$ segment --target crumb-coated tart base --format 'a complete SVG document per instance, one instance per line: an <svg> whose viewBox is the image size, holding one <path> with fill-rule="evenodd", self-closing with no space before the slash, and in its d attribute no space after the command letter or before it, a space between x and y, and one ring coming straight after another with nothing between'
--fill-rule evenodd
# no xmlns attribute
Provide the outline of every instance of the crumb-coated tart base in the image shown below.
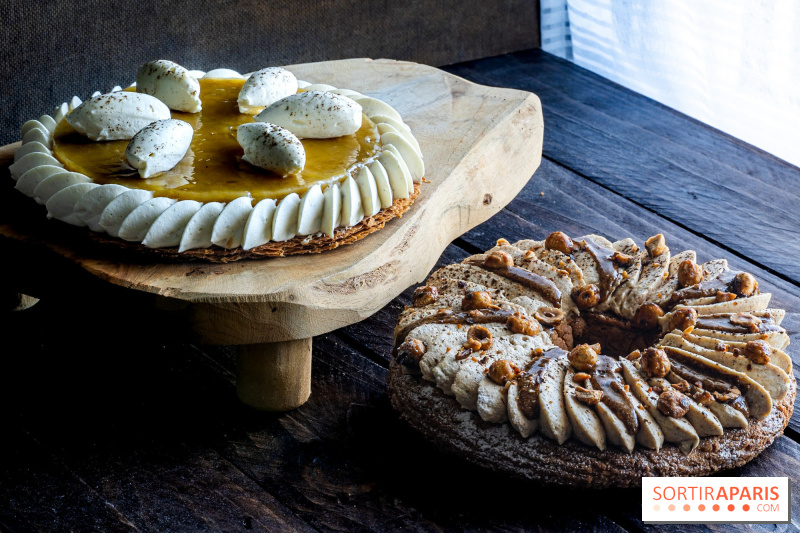
<svg viewBox="0 0 800 533"><path fill-rule="evenodd" d="M501 474L547 484L583 488L636 487L641 485L641 478L648 476L705 476L719 471L742 466L757 456L782 434L792 414L796 390L795 382L782 401L774 405L771 414L763 420L752 422L747 428L726 430L722 436L704 438L699 447L687 456L677 446L668 444L658 451L638 447L630 454L620 449L611 447L603 451L570 440L560 445L538 434L524 439L507 424L498 425L482 421L476 412L464 410L455 399L444 394L434 386L415 376L403 373L402 366L394 359L390 366L388 381L389 396L393 407L404 421L443 451L453 454L479 466Z"/></svg>

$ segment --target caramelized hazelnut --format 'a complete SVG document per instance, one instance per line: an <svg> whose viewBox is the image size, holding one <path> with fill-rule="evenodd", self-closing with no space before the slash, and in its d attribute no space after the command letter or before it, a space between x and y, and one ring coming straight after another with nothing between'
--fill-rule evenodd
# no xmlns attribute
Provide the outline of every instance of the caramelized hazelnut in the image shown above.
<svg viewBox="0 0 800 533"><path fill-rule="evenodd" d="M641 368L642 372L649 378L663 378L671 371L671 364L664 350L650 347L644 351L640 360Z"/></svg>
<svg viewBox="0 0 800 533"><path fill-rule="evenodd" d="M463 310L471 310L497 308L497 306L493 304L493 300L491 294L485 291L471 291L466 293L462 300L461 306Z"/></svg>
<svg viewBox="0 0 800 533"><path fill-rule="evenodd" d="M419 363L427 349L426 345L422 340L411 338L407 338L397 349L397 356L398 362L404 365L411 363L415 365Z"/></svg>
<svg viewBox="0 0 800 533"><path fill-rule="evenodd" d="M540 307L535 311L534 316L539 323L549 326L556 326L562 322L564 318L564 314L560 309L552 307Z"/></svg>
<svg viewBox="0 0 800 533"><path fill-rule="evenodd" d="M703 268L695 262L689 259L683 261L679 264L677 274L678 282L680 287L688 287L700 283L703 279Z"/></svg>
<svg viewBox="0 0 800 533"><path fill-rule="evenodd" d="M758 293L758 283L755 278L755 277L748 273L744 272L740 272L733 279L729 286L730 291L740 296L747 297Z"/></svg>
<svg viewBox="0 0 800 533"><path fill-rule="evenodd" d="M467 344L464 346L471 348L475 351L482 350L486 350L492 345L492 334L485 326L479 325L475 325L470 327L467 333Z"/></svg>
<svg viewBox="0 0 800 533"><path fill-rule="evenodd" d="M658 319L664 315L663 309L658 305L652 302L648 302L641 305L637 310L632 320L632 324L635 328L644 329L655 329L659 324Z"/></svg>
<svg viewBox="0 0 800 533"><path fill-rule="evenodd" d="M510 267L514 265L514 261L512 257L509 253L502 251L494 251L485 258L484 265L488 268L493 269L497 269L505 267Z"/></svg>
<svg viewBox="0 0 800 533"><path fill-rule="evenodd" d="M597 362L598 355L593 346L586 344L581 344L571 350L568 356L568 359L571 365L576 369L580 371L587 371L593 369Z"/></svg>
<svg viewBox="0 0 800 533"><path fill-rule="evenodd" d="M736 313L730 318L730 322L735 325L741 326L747 328L749 331L754 333L757 332L761 323L761 319L749 313Z"/></svg>
<svg viewBox="0 0 800 533"><path fill-rule="evenodd" d="M667 248L663 234L658 234L646 240L645 245L646 249L650 257L656 257L666 252Z"/></svg>
<svg viewBox="0 0 800 533"><path fill-rule="evenodd" d="M600 288L595 284L590 284L574 289L572 293L572 297L579 309L584 310L590 309L600 303Z"/></svg>
<svg viewBox="0 0 800 533"><path fill-rule="evenodd" d="M717 291L715 297L715 302L725 302L734 300L738 297L736 294L729 292L721 291Z"/></svg>
<svg viewBox="0 0 800 533"><path fill-rule="evenodd" d="M499 385L504 385L515 377L519 373L519 369L508 360L504 359L500 359L493 362L488 370L487 375L493 382Z"/></svg>
<svg viewBox="0 0 800 533"><path fill-rule="evenodd" d="M573 375L573 381L577 383L581 383L586 381L590 379L592 377L588 374L583 372L578 372Z"/></svg>
<svg viewBox="0 0 800 533"><path fill-rule="evenodd" d="M511 332L524 335L533 336L539 333L540 329L538 324L525 317L519 313L516 313L507 319L506 325Z"/></svg>
<svg viewBox="0 0 800 533"><path fill-rule="evenodd" d="M765 340L754 340L752 341L748 341L744 349L743 353L753 364L766 364L770 362L770 358L772 354L772 348Z"/></svg>
<svg viewBox="0 0 800 533"><path fill-rule="evenodd" d="M415 307L427 306L436 302L438 298L438 289L434 286L425 286L416 288L412 297L412 302Z"/></svg>
<svg viewBox="0 0 800 533"><path fill-rule="evenodd" d="M684 331L692 327L694 327L697 321L697 311L693 308L681 308L674 311L672 316L669 321L668 330L671 331L675 330Z"/></svg>
<svg viewBox="0 0 800 533"><path fill-rule="evenodd" d="M550 234L545 241L545 249L556 250L568 255L572 254L574 249L574 244L570 237L562 232L558 231Z"/></svg>
<svg viewBox="0 0 800 533"><path fill-rule="evenodd" d="M508 240L504 238L501 238L496 241L496 245L499 246L507 246L511 244Z"/></svg>
<svg viewBox="0 0 800 533"><path fill-rule="evenodd" d="M600 390L592 390L579 386L575 387L575 388L575 398L580 402L586 405L595 405L601 401L604 393Z"/></svg>
<svg viewBox="0 0 800 533"><path fill-rule="evenodd" d="M661 393L658 398L657 405L657 409L664 415L673 418L680 418L686 415L689 409L690 403L689 398L674 389L670 389Z"/></svg>

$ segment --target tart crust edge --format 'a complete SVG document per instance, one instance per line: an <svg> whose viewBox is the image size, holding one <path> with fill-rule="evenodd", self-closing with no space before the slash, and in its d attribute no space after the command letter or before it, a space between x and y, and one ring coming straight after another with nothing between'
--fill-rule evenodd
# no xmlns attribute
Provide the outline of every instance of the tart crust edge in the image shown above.
<svg viewBox="0 0 800 533"><path fill-rule="evenodd" d="M763 420L751 419L747 428L725 430L724 435L702 438L699 446L689 455L684 455L676 445L667 444L658 452L637 446L630 454L613 447L603 451L589 447L572 439L560 445L537 434L524 439L507 424L498 425L482 421L477 412L462 409L456 400L420 378L403 372L403 368L394 358L389 365L388 390L391 403L402 419L427 440L442 450L482 467L510 476L546 484L580 488L639 487L643 476L705 476L716 472L741 466L753 459L782 434L792 415L797 385L793 375L787 395L774 405L771 413Z"/></svg>

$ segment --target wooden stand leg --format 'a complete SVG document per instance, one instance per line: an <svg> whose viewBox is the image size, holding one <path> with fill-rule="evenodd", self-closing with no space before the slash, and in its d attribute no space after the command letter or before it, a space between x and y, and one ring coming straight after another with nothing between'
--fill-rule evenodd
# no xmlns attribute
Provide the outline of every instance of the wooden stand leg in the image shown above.
<svg viewBox="0 0 800 533"><path fill-rule="evenodd" d="M312 338L290 341L239 346L237 360L237 394L241 401L250 406L260 410L275 411L285 411L301 406L310 396L311 384Z"/></svg>

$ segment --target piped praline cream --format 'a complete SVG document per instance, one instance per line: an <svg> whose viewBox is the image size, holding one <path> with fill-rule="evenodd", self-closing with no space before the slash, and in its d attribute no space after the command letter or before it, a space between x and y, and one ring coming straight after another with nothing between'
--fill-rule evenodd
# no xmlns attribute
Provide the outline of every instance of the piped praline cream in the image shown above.
<svg viewBox="0 0 800 533"><path fill-rule="evenodd" d="M301 140L306 153L306 164L302 171L286 178L242 161L243 151L236 138L238 125L253 122L253 116L239 113L237 99L244 79L208 79L200 78L202 108L198 113L172 112L172 118L189 123L195 130L191 145L186 156L172 169L143 181L125 158L126 141L94 142L79 134L65 121L58 123L53 136L53 155L71 171L84 174L98 184L117 184L131 188L151 190L156 195L181 200L229 202L243 196L250 196L256 201L267 198L279 200L292 193L303 194L317 183L324 188L333 183L340 183L377 157L380 151L380 138L376 125L366 116L362 117L362 126L355 134L329 139L305 139Z"/></svg>

